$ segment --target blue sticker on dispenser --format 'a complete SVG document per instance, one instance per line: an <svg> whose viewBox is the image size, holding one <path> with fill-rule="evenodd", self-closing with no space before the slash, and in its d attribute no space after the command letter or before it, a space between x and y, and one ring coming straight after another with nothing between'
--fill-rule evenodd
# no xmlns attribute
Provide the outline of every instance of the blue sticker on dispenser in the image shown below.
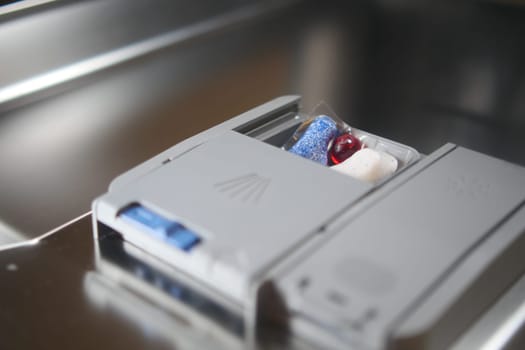
<svg viewBox="0 0 525 350"><path fill-rule="evenodd" d="M169 234L167 238L167 242L183 250L188 251L200 241L200 238L191 231L182 227L181 229L175 231Z"/></svg>
<svg viewBox="0 0 525 350"><path fill-rule="evenodd" d="M179 223L165 218L158 214L138 204L134 204L125 209L120 213L120 217L129 222L165 241L165 242L182 250L188 251L200 242L200 237Z"/></svg>

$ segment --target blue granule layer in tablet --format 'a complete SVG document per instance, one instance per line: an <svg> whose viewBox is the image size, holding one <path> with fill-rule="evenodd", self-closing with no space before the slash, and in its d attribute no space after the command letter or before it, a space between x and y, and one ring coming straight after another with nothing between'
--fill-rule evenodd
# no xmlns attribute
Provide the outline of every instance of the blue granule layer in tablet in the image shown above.
<svg viewBox="0 0 525 350"><path fill-rule="evenodd" d="M329 117L324 115L322 115L315 118L310 124L299 139L288 151L303 157L320 163L324 165L328 165L328 147L331 140L337 136L338 130L336 122Z"/></svg>

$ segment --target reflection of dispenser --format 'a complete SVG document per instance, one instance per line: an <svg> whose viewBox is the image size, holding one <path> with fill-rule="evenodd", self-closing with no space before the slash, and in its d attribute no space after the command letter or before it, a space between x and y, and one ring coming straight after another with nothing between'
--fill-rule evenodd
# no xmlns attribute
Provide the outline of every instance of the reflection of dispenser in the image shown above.
<svg viewBox="0 0 525 350"><path fill-rule="evenodd" d="M84 284L87 295L97 306L110 308L139 325L148 333L154 334L179 349L211 348L218 349L242 349L243 340L238 336L239 318L233 318L219 306L211 304L197 293L189 290L155 265L154 258L139 259L142 253L128 243L122 240L112 231L99 232L101 238L98 245L97 272L91 272L86 275ZM135 255L129 254L128 251L135 251Z"/></svg>
<svg viewBox="0 0 525 350"><path fill-rule="evenodd" d="M240 336L249 335L271 324L318 346L335 348L378 349L382 348L437 349L448 346L524 272L525 226L525 169L449 144L418 161L418 153L409 147L360 131L392 154L405 154L401 167L394 176L378 183L359 181L280 149L304 118L298 106L299 97L278 98L186 140L113 180L108 192L93 203L93 215L99 265L105 260L102 246L106 232L116 232L126 255L154 267L157 278L147 278L152 272L147 269L134 273L156 292L149 297L169 294L188 308Z"/></svg>
<svg viewBox="0 0 525 350"><path fill-rule="evenodd" d="M119 286L102 274L94 272L90 272L85 276L84 283L84 288L88 297L97 307L111 309L124 318L138 325L143 332L145 336L151 337L157 340L162 340L177 349L192 349L201 348L230 349L226 347L220 347L218 342L203 332L196 331L197 327L191 327L187 320L176 315L165 311L157 305L149 303L126 289Z"/></svg>

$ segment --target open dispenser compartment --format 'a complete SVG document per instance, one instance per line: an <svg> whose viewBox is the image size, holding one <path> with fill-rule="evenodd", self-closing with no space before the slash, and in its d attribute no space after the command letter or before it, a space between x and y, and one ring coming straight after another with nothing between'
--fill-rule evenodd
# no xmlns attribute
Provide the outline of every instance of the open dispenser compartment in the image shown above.
<svg viewBox="0 0 525 350"><path fill-rule="evenodd" d="M249 338L270 324L320 347L365 349L408 348L440 348L449 344L511 283L523 273L525 263L510 264L523 246L523 202L525 198L525 173L522 168L449 144L422 159L414 148L353 128L352 132L368 147L389 153L399 161L399 167L393 175L374 183L358 180L286 151L281 148L308 116L301 111L298 96L285 96L269 102L190 138L123 174L113 181L108 192L93 202L93 217L98 268L148 297L160 294L159 302L181 304L239 338ZM487 289L483 297L469 303L471 309L467 313L456 303L477 283L501 268L506 269L504 281ZM128 264L113 257L103 245L120 240L120 256L128 256ZM129 269L129 261L140 261L142 269ZM432 298L438 298L442 305L436 308ZM475 268L469 268L470 259L477 261ZM453 277L462 270L462 278ZM497 233L506 239L495 239Z"/></svg>

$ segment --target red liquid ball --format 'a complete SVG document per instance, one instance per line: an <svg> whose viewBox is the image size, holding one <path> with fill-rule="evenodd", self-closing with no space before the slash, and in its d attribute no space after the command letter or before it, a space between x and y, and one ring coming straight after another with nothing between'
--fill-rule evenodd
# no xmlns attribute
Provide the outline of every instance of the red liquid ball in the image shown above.
<svg viewBox="0 0 525 350"><path fill-rule="evenodd" d="M342 135L341 135L335 139L329 152L330 159L334 165L343 162L363 147L359 139L351 134L347 133Z"/></svg>

